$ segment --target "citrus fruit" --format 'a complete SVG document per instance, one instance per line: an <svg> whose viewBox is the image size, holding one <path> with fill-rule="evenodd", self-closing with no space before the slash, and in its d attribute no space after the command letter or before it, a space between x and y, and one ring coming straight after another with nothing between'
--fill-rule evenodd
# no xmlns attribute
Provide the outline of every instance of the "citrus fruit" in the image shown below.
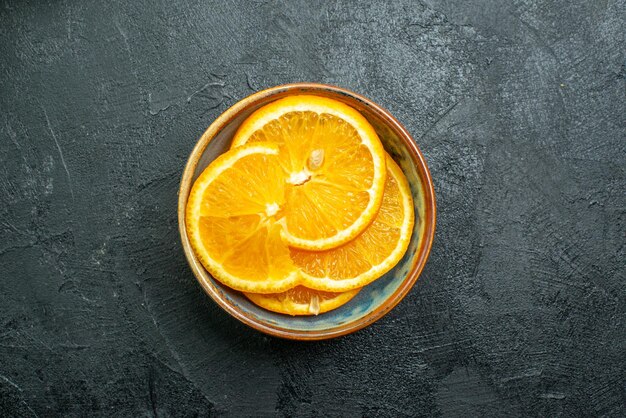
<svg viewBox="0 0 626 418"><path fill-rule="evenodd" d="M310 289L303 286L297 286L284 292L271 294L245 293L245 296L258 306L271 311L284 314L295 315L315 315L335 309L351 300L360 290L361 288L344 292L328 292Z"/></svg>
<svg viewBox="0 0 626 418"><path fill-rule="evenodd" d="M385 151L373 127L358 111L343 103L332 99L309 95L296 95L277 100L258 109L242 123L233 140L232 148L247 144L260 142L277 144L280 150L280 162L284 175L285 205L282 236L290 246L312 250L322 250L336 247L353 239L369 225L379 209L382 199L386 176Z"/></svg>
<svg viewBox="0 0 626 418"><path fill-rule="evenodd" d="M400 167L387 155L387 176L382 204L372 223L358 237L339 247L324 251L310 251L292 248L290 250L291 258L296 266L300 268L303 278L302 284L310 288L332 292L342 292L364 286L381 276L395 266L405 253L410 240L414 223L413 201L408 183Z"/></svg>
<svg viewBox="0 0 626 418"><path fill-rule="evenodd" d="M299 274L290 257L288 247L281 238L282 227L278 222L284 202L285 177L281 168L278 145L261 143L243 146L221 155L204 170L195 182L190 193L186 210L186 226L192 247L202 263L216 279L236 290L260 293L277 293L293 287L299 282Z"/></svg>

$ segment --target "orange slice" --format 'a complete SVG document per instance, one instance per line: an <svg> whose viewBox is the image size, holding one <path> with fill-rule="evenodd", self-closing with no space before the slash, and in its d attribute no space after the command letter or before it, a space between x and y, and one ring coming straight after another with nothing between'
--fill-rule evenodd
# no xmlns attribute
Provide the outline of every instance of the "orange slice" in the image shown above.
<svg viewBox="0 0 626 418"><path fill-rule="evenodd" d="M343 305L352 299L361 290L359 289L339 293L314 290L303 286L298 286L284 292L272 294L245 293L245 296L258 306L271 311L284 314L295 315L316 315L320 313L324 313L337 308Z"/></svg>
<svg viewBox="0 0 626 418"><path fill-rule="evenodd" d="M336 247L354 238L370 224L381 204L386 176L385 151L373 127L359 112L342 102L317 96L297 95L277 100L257 110L242 123L233 140L233 148L249 143L263 142L278 144L280 151L280 160L285 179L285 202L283 238L290 246L312 250L322 250Z"/></svg>
<svg viewBox="0 0 626 418"><path fill-rule="evenodd" d="M230 151L220 156L205 169L195 182L190 193L186 210L186 226L191 245L205 268L217 279L236 290L260 293L278 293L293 287L299 282L299 274L290 257L288 247L281 238L280 210L284 206L285 180L280 162L278 145L272 144L251 144Z"/></svg>
<svg viewBox="0 0 626 418"><path fill-rule="evenodd" d="M413 202L409 186L403 172L391 158L387 155L387 169L388 173L384 191L383 201L379 211L370 226L356 238L340 247L324 251L309 251L291 248L291 258L304 276L302 284L310 288L331 292L342 292L364 286L381 276L395 266L407 250L414 224L414 213Z"/></svg>

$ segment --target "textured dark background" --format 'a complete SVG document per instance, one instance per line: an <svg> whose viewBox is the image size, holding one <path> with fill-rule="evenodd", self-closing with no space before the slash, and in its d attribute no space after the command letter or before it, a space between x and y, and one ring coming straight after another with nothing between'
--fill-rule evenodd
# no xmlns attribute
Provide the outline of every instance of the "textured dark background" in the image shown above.
<svg viewBox="0 0 626 418"><path fill-rule="evenodd" d="M77 1L1 2L0 19L0 416L208 416L626 416L626 301L625 294L626 169L625 0L561 1L432 0L391 2L157 1ZM406 125L427 157L435 181L439 211L437 238L428 264L417 286L393 312L370 328L334 341L302 344L266 337L229 318L203 292L187 267L178 238L176 208L178 183L186 158L203 130L232 103L261 88L294 81L322 81L352 89L386 106Z"/></svg>

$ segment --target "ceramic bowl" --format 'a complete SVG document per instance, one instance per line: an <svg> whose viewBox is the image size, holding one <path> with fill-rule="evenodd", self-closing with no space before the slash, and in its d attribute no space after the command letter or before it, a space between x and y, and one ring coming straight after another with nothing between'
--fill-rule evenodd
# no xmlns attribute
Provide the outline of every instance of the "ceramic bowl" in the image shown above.
<svg viewBox="0 0 626 418"><path fill-rule="evenodd" d="M262 332L278 337L301 340L318 340L336 337L353 332L371 324L389 312L413 287L427 260L433 240L435 229L436 206L432 180L425 160L409 133L389 112L364 97L350 91L333 86L308 83L300 83L279 86L255 93L232 106L216 119L203 134L194 148L184 170L179 192L178 213L179 227L184 250L192 271L208 295L227 312L242 322ZM271 312L256 306L240 293L223 285L212 277L202 265L192 250L185 226L185 209L192 183L212 160L229 149L233 135L240 124L256 109L277 99L293 94L310 94L332 98L346 103L362 113L375 128L386 150L400 166L408 179L413 197L416 222L409 247L404 257L392 270L366 287L351 301L335 310L315 316L303 316L295 317Z"/></svg>

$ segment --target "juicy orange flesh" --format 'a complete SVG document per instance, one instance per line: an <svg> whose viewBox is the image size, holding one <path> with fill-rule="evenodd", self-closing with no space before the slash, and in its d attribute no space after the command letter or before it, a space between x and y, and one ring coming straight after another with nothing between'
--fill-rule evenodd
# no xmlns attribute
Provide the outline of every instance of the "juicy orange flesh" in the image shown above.
<svg viewBox="0 0 626 418"><path fill-rule="evenodd" d="M262 295L267 298L272 298L281 301L288 300L297 304L305 304L307 305L311 303L313 298L317 296L319 303L320 303L326 300L330 300L335 298L342 293L340 292L330 292L314 290L303 286L297 286L285 292Z"/></svg>
<svg viewBox="0 0 626 418"><path fill-rule="evenodd" d="M259 306L272 311L285 314L296 315L315 315L335 309L347 303L360 292L360 288L344 292L331 292L315 290L302 286L297 286L281 293L263 294L245 293L246 297Z"/></svg>
<svg viewBox="0 0 626 418"><path fill-rule="evenodd" d="M373 222L355 239L339 247L324 251L312 251L290 248L291 257L296 266L311 276L322 278L326 277L338 280L356 277L383 262L395 248L400 237L404 214L400 189L397 180L388 173L381 207Z"/></svg>
<svg viewBox="0 0 626 418"><path fill-rule="evenodd" d="M278 223L279 211L269 209L282 207L284 203L284 177L276 155L253 154L239 160L208 185L203 193L199 225L202 242L208 253L230 273L244 280L261 281L282 279L294 270L287 245L281 239L281 227Z"/></svg>
<svg viewBox="0 0 626 418"><path fill-rule="evenodd" d="M361 143L361 137L353 126L334 115L307 111L299 111L287 113L269 122L253 133L246 143L269 142L279 145L285 192L286 209L284 213L287 231L301 238L313 240L333 236L353 224L365 210L371 198L367 191L372 185L375 171L373 158L367 147Z"/></svg>
<svg viewBox="0 0 626 418"><path fill-rule="evenodd" d="M285 178L279 163L279 157L275 155L253 154L244 157L237 161L209 184L204 193L202 199L201 215L223 218L266 213L267 203L275 203L282 207L284 203L284 196Z"/></svg>

